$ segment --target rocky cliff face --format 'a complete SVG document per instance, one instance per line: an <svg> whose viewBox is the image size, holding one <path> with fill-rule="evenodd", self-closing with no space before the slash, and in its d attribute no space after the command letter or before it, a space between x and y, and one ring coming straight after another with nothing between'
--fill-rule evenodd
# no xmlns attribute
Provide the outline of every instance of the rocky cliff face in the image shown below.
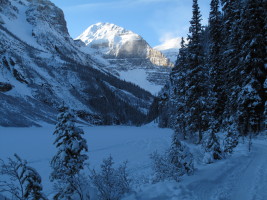
<svg viewBox="0 0 267 200"><path fill-rule="evenodd" d="M86 46L81 46L81 50L98 56L101 62L107 63L106 68L107 70L121 78L132 82L153 93L158 92L166 82L168 79L171 68L173 65L161 52L151 48L147 42L139 35L116 25L108 23L98 23L91 26L76 39L84 42ZM131 77L130 73L135 74L133 73L138 71L137 76L142 77L142 81L141 79Z"/></svg>
<svg viewBox="0 0 267 200"><path fill-rule="evenodd" d="M68 106L76 111L77 115L90 123L99 124L110 124L114 123L133 124L139 124L144 117L153 98L149 93L127 82L121 80L115 77L105 70L104 64L99 62L91 55L80 50L81 43L76 42L69 36L63 12L48 0L0 0L0 103L0 125L5 126L25 126L40 125L44 122L50 123L54 123L57 112L57 107L64 102Z"/></svg>
<svg viewBox="0 0 267 200"><path fill-rule="evenodd" d="M157 66L164 66L169 67L173 66L173 65L167 57L159 51L154 49L150 48L147 53L147 56L152 63Z"/></svg>

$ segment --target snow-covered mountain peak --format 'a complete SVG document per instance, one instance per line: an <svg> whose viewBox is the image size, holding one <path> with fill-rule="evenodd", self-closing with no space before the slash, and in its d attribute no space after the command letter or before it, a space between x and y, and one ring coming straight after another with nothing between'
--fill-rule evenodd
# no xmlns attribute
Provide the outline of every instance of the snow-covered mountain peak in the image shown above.
<svg viewBox="0 0 267 200"><path fill-rule="evenodd" d="M105 55L105 57L112 58L118 58L123 59L127 58L134 59L149 59L154 64L160 66L170 66L172 65L166 57L158 51L154 49L139 35L129 30L127 30L117 25L109 23L99 23L92 25L88 28L78 37L76 39L84 42L89 50L95 49Z"/></svg>
<svg viewBox="0 0 267 200"><path fill-rule="evenodd" d="M81 50L92 55L96 55L106 67L107 70L124 80L129 81L155 94L164 86L169 75L172 65L166 57L159 51L154 49L139 35L114 24L108 23L98 23L93 25L92 25L83 32L76 40L77 46L79 46ZM81 44L82 41L85 45Z"/></svg>
<svg viewBox="0 0 267 200"><path fill-rule="evenodd" d="M94 44L104 44L108 43L108 47L113 47L114 45L118 45L118 47L121 47L125 42L135 40L141 40L142 38L138 35L117 25L110 23L99 23L89 26L77 39L83 40L82 41L87 45L94 46Z"/></svg>

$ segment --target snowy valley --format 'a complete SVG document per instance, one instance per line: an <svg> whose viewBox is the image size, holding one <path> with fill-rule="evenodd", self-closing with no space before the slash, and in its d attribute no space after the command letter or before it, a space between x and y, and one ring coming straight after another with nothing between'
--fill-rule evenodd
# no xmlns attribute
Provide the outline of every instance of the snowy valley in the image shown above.
<svg viewBox="0 0 267 200"><path fill-rule="evenodd" d="M54 123L56 119L57 107L64 102L67 105L76 111L77 115L88 123L93 124L140 124L144 119L149 107L153 100L153 96L148 92L138 86L117 78L110 73L105 68L105 64L96 59L92 54L84 53L69 35L66 25L63 12L49 1L30 1L26 0L20 1L15 0L11 2L7 0L0 3L0 15L1 20L0 29L0 49L1 53L0 58L0 75L1 89L0 96L1 100L0 105L0 109L2 116L0 119L0 124L4 126L37 126L42 122ZM16 117L11 113L17 113Z"/></svg>

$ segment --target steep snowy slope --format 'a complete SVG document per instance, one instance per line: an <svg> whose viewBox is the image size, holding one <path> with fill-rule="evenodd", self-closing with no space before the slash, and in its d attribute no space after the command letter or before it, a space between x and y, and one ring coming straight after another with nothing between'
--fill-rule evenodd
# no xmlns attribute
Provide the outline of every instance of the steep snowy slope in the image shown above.
<svg viewBox="0 0 267 200"><path fill-rule="evenodd" d="M63 102L76 111L79 116L93 123L102 123L106 124L115 123L139 124L144 116L152 100L152 96L147 92L131 84L120 80L104 70L103 64L96 61L92 56L85 52L81 52L68 33L63 12L48 0L2 0L0 6L0 108L1 115L0 120L0 125L9 126L23 126L38 125L40 121L53 122L55 118L56 108Z"/></svg>
<svg viewBox="0 0 267 200"><path fill-rule="evenodd" d="M80 44L80 48L85 52L93 53L98 56L99 60L104 63L107 63L107 70L121 78L134 83L147 90L153 93L157 93L167 81L172 65L168 59L160 52L150 47L148 43L139 35L116 25L108 23L98 23L93 25L92 25L81 34L77 39L83 41L86 46ZM134 76L132 74L134 70Z"/></svg>
<svg viewBox="0 0 267 200"><path fill-rule="evenodd" d="M153 48L161 52L173 63L175 63L177 58L178 52L179 54L180 42L180 38L174 38L166 41L162 44L155 47Z"/></svg>

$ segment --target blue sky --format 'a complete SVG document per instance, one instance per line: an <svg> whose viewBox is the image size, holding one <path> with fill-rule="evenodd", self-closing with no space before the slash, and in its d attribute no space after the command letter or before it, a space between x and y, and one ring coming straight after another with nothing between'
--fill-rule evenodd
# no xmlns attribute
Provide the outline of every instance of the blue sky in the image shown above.
<svg viewBox="0 0 267 200"><path fill-rule="evenodd" d="M158 45L168 39L178 37L187 36L189 24L192 14L192 0L50 0L64 11L70 35L74 38L81 34L89 26L98 22L107 22L116 24L134 32L140 35L152 46ZM203 24L207 24L207 20L209 11L209 0L199 0L199 3L203 20Z"/></svg>

